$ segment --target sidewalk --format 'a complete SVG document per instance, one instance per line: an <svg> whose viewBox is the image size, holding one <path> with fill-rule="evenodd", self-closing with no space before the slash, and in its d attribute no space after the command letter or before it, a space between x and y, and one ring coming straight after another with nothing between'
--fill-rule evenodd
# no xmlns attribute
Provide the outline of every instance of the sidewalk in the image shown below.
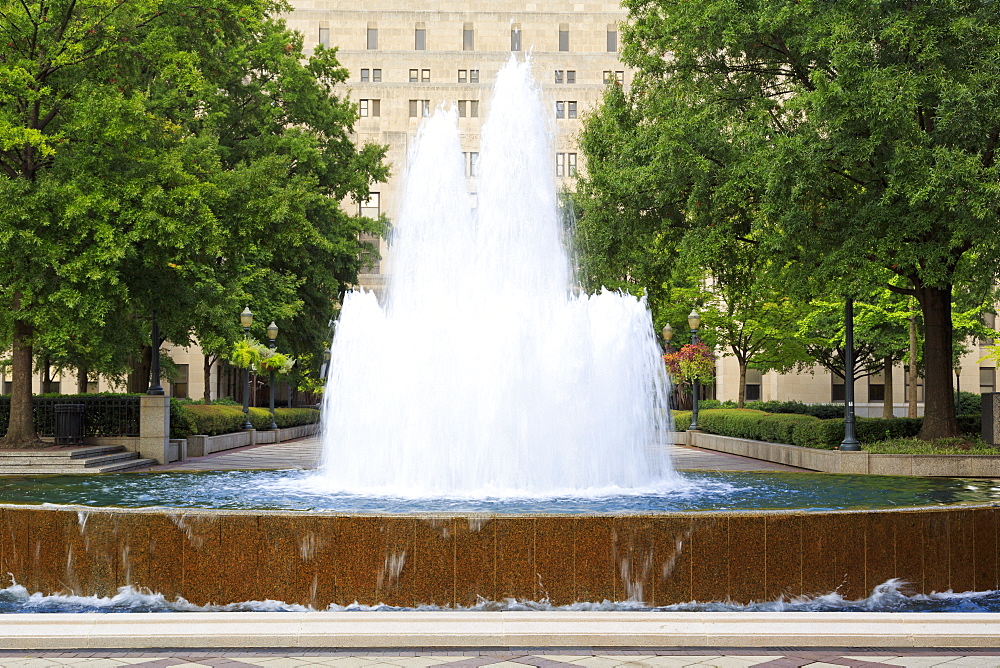
<svg viewBox="0 0 1000 668"><path fill-rule="evenodd" d="M315 469L321 461L322 445L319 435L301 439L274 444L247 446L201 457L191 458L185 461L151 467L149 471L191 471L277 469ZM672 445L671 452L674 467L679 470L748 471L786 471L809 472L803 469L726 453L716 452L683 445Z"/></svg>

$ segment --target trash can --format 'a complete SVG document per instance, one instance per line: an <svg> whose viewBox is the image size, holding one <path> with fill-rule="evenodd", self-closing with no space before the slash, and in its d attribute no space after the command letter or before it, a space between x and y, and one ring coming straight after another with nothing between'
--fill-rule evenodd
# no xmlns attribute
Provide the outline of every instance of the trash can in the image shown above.
<svg viewBox="0 0 1000 668"><path fill-rule="evenodd" d="M55 414L55 443L62 445L83 444L85 404L56 404L54 408Z"/></svg>

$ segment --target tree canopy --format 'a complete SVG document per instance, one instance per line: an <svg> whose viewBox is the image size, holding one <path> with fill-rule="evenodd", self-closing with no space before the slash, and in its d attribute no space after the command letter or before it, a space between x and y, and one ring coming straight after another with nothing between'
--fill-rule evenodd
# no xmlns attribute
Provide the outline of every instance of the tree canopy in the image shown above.
<svg viewBox="0 0 1000 668"><path fill-rule="evenodd" d="M1000 6L977 0L800 1L740 0L625 0L631 19L623 30L624 60L639 70L629 92L612 86L601 109L587 122L583 144L590 172L584 186L590 248L609 257L619 271L639 256L681 239L709 235L756 247L785 279L782 290L805 297L864 294L880 286L917 298L923 316L926 387L923 438L957 435L951 377L953 333L951 314L953 290L973 291L996 284L1000 259L996 146L1000 133ZM636 261L639 277L651 261Z"/></svg>
<svg viewBox="0 0 1000 668"><path fill-rule="evenodd" d="M340 201L366 199L370 183L387 178L383 146L358 147L350 140L357 109L335 90L347 77L333 50L320 48L306 58L300 37L274 17L288 6L273 0L209 0L196 5L168 0L29 0L4 4L0 14L0 292L2 323L13 348L14 393L8 442L28 442L33 436L23 408L30 399L30 356L33 343L98 371L111 372L149 346L149 320L156 316L165 338L184 346L195 335L211 349L238 332L235 314L251 303L262 329L272 318L284 324L283 348L293 353L317 350L342 285L357 280L360 232L379 233L383 224L341 210Z"/></svg>

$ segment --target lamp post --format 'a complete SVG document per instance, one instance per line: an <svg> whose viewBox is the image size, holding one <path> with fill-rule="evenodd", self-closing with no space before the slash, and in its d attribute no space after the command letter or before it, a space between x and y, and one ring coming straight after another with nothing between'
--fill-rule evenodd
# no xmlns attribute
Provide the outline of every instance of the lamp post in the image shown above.
<svg viewBox="0 0 1000 668"><path fill-rule="evenodd" d="M254 428L249 417L249 367L245 367L244 372L243 403L243 411L245 420L242 428L248 430ZM240 315L240 321L244 330L245 338L248 338L250 329L253 319L253 315L248 305Z"/></svg>
<svg viewBox="0 0 1000 668"><path fill-rule="evenodd" d="M147 391L147 395L160 396L164 396L164 390L161 385L161 377L159 353L160 341L160 335L157 317L155 312L152 319L151 336L151 369L152 381Z"/></svg>
<svg viewBox="0 0 1000 668"><path fill-rule="evenodd" d="M269 408L271 415L271 421L270 430L276 430L277 426L275 420L274 391L274 381L275 373L273 369L269 371ZM273 320L267 328L267 334L269 341L270 350L274 350L276 343L276 338L278 334L278 328Z"/></svg>
<svg viewBox="0 0 1000 668"><path fill-rule="evenodd" d="M670 323L667 323L660 332L664 343L664 352L668 353L672 352L671 342L674 335L674 331Z"/></svg>
<svg viewBox="0 0 1000 668"><path fill-rule="evenodd" d="M848 296L845 300L845 430L845 436L839 447L840 451L861 451L860 445L856 437L855 422L854 381L853 305L853 298Z"/></svg>
<svg viewBox="0 0 1000 668"><path fill-rule="evenodd" d="M692 410L691 422L689 428L691 431L699 429L698 422L698 403L700 387L700 382L696 377L693 381ZM691 332L691 338L692 344L698 344L698 331L701 320L700 315L696 310L692 310L687 319Z"/></svg>

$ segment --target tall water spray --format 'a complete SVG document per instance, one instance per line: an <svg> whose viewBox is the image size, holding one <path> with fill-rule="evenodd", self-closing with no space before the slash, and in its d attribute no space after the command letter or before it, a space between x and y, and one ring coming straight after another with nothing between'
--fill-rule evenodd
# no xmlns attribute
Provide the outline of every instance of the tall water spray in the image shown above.
<svg viewBox="0 0 1000 668"><path fill-rule="evenodd" d="M330 490L398 496L520 496L583 495L648 490L674 478L666 448L667 422L666 383L648 309L640 299L607 291L590 296L573 290L558 212L551 135L529 64L512 60L499 72L482 138L479 165L478 209L470 208L455 112L439 110L422 125L408 161L404 190L392 240L393 272L383 307L372 292L354 291L346 295L331 352L331 370L324 400L324 452L321 483Z"/></svg>

